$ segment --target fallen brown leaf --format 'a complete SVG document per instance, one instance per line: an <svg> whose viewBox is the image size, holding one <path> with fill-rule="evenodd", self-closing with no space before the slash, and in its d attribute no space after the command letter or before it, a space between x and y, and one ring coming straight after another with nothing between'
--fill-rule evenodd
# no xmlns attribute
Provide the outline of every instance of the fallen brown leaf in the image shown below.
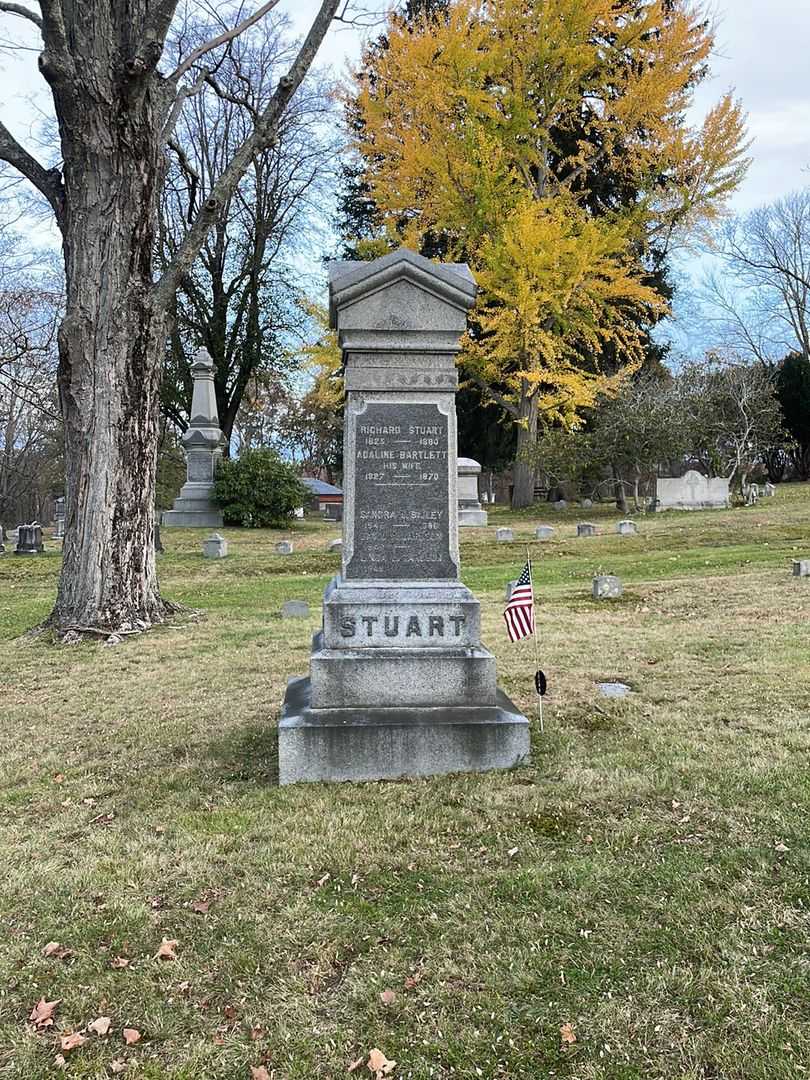
<svg viewBox="0 0 810 1080"><path fill-rule="evenodd" d="M384 1077L390 1075L396 1065L396 1061L389 1060L383 1052L377 1048L373 1048L370 1052L367 1067L374 1075L376 1080L383 1080Z"/></svg>
<svg viewBox="0 0 810 1080"><path fill-rule="evenodd" d="M126 1045L133 1045L139 1042L142 1036L139 1030L132 1028L124 1028L122 1032Z"/></svg>
<svg viewBox="0 0 810 1080"><path fill-rule="evenodd" d="M87 1026L89 1031L91 1031L101 1037L105 1036L108 1034L111 1024L111 1018L108 1016L100 1016L93 1021Z"/></svg>
<svg viewBox="0 0 810 1080"><path fill-rule="evenodd" d="M71 955L71 950L67 948L60 943L55 941L51 941L46 944L42 951L44 956L49 957L55 956L59 959L63 959Z"/></svg>
<svg viewBox="0 0 810 1080"><path fill-rule="evenodd" d="M576 1042L577 1038L573 1026L569 1021L560 1026L560 1037L563 1048Z"/></svg>
<svg viewBox="0 0 810 1080"><path fill-rule="evenodd" d="M128 967L130 964L130 959L122 956L116 956L111 962L111 967L117 969L122 969Z"/></svg>
<svg viewBox="0 0 810 1080"><path fill-rule="evenodd" d="M179 944L177 940L163 938L161 945L158 950L155 958L163 960L177 960L176 950Z"/></svg>
<svg viewBox="0 0 810 1080"><path fill-rule="evenodd" d="M49 1002L43 997L34 1007L28 1019L38 1028L52 1026L53 1022L53 1014L61 999L57 999Z"/></svg>
<svg viewBox="0 0 810 1080"><path fill-rule="evenodd" d="M267 1070L264 1066L259 1066L257 1067L251 1066L251 1076L252 1080L270 1080L270 1076Z"/></svg>
<svg viewBox="0 0 810 1080"><path fill-rule="evenodd" d="M206 914L209 912L211 901L198 900L191 903L191 910L198 914Z"/></svg>
<svg viewBox="0 0 810 1080"><path fill-rule="evenodd" d="M120 1059L115 1059L109 1063L109 1068L112 1073L117 1074L121 1073L127 1069L127 1061Z"/></svg>
<svg viewBox="0 0 810 1080"><path fill-rule="evenodd" d="M62 1036L60 1040L60 1047L63 1052L69 1052L81 1046L87 1041L85 1036L79 1032L75 1032L70 1034Z"/></svg>
<svg viewBox="0 0 810 1080"><path fill-rule="evenodd" d="M392 1004L394 1002L396 995L392 989L386 989L380 993L380 999L383 1004L387 1006Z"/></svg>

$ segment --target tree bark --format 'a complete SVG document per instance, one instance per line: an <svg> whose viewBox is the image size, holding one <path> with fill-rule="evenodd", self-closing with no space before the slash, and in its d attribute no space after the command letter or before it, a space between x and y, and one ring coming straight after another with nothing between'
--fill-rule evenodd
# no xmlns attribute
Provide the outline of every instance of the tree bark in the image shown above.
<svg viewBox="0 0 810 1080"><path fill-rule="evenodd" d="M112 631L161 622L165 611L158 587L153 542L155 477L159 431L159 379L169 317L152 300L152 260L157 226L157 191L163 175L163 154L158 136L160 103L152 81L122 88L115 76L115 63L105 72L102 58L95 55L94 79L72 84L70 96L55 93L64 157L65 206L62 224L67 293L65 318L59 330L59 395L65 426L66 470L66 522L62 573L52 620L60 631L77 625Z"/></svg>
<svg viewBox="0 0 810 1080"><path fill-rule="evenodd" d="M517 429L517 445L513 476L512 508L516 509L530 506L534 503L535 469L534 452L537 440L538 414L537 396L527 381L522 380Z"/></svg>

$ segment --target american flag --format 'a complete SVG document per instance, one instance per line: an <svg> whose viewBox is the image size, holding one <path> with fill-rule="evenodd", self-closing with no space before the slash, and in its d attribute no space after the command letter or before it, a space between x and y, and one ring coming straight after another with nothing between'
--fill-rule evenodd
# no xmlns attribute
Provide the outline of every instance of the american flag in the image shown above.
<svg viewBox="0 0 810 1080"><path fill-rule="evenodd" d="M527 561L514 587L504 613L504 617L510 641L515 642L534 633L534 604L530 562Z"/></svg>

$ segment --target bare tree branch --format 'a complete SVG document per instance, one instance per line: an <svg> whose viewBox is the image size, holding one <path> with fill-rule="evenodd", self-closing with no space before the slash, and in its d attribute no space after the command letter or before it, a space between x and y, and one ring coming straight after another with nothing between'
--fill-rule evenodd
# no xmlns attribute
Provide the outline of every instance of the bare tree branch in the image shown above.
<svg viewBox="0 0 810 1080"><path fill-rule="evenodd" d="M0 159L10 164L31 182L45 197L53 209L58 223L61 223L64 206L64 189L59 171L55 169L47 170L30 154L17 141L4 124L0 121Z"/></svg>
<svg viewBox="0 0 810 1080"><path fill-rule="evenodd" d="M161 138L168 143L172 136L186 100L200 92L203 88L211 73L208 69L203 69L193 83L181 87L176 96L161 134Z"/></svg>
<svg viewBox="0 0 810 1080"><path fill-rule="evenodd" d="M362 10L355 14L350 13L352 6L353 0L344 0L342 12L335 15L335 21L353 28L368 29L386 22L389 10L366 11Z"/></svg>
<svg viewBox="0 0 810 1080"><path fill-rule="evenodd" d="M41 17L33 11L19 4L7 2L0 2L0 12L15 14L32 22L41 30L43 25Z"/></svg>
<svg viewBox="0 0 810 1080"><path fill-rule="evenodd" d="M257 153L269 147L274 142L277 128L289 101L305 77L340 3L340 0L323 0L320 10L288 73L280 79L278 86L252 132L237 150L212 190L210 195L179 247L172 261L159 280L154 291L155 299L160 306L167 306L181 277L189 271L206 235Z"/></svg>
<svg viewBox="0 0 810 1080"><path fill-rule="evenodd" d="M200 57L235 38L257 22L278 4L279 0L268 0L262 6L231 29L222 33L196 48L176 69L169 77L171 81L176 81L195 64Z"/></svg>
<svg viewBox="0 0 810 1080"><path fill-rule="evenodd" d="M190 223L192 222L196 199L196 194L200 179L199 174L183 148L176 139L170 139L168 145L176 153L182 169L188 180L189 184L188 207L186 220Z"/></svg>

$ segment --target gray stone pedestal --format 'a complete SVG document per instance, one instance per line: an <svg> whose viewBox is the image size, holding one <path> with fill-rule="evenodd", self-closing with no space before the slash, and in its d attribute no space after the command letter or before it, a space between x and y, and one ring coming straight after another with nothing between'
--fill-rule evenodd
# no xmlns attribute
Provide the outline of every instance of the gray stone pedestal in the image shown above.
<svg viewBox="0 0 810 1080"><path fill-rule="evenodd" d="M187 480L170 510L163 513L161 522L163 526L219 528L223 527L223 516L212 501L215 471L221 456L225 440L219 425L214 384L214 367L212 359L205 349L200 349L196 355L192 370L194 381L190 424L182 438L187 460Z"/></svg>
<svg viewBox="0 0 810 1080"><path fill-rule="evenodd" d="M347 398L344 443L344 529L341 572L325 590L323 628L314 638L309 675L290 680L279 727L279 782L379 779L514 767L526 761L529 751L528 722L497 688L494 657L480 642L480 606L459 579L455 391L458 384L454 358L476 290L467 266L435 264L402 249L371 263L337 263L330 270L331 314L344 355Z"/></svg>
<svg viewBox="0 0 810 1080"><path fill-rule="evenodd" d="M496 691L494 704L475 708L446 706L316 709L311 708L311 682L307 676L289 679L280 726L280 784L326 780L354 781L437 775L458 771L471 772L513 767L525 761L528 754L527 720L501 690Z"/></svg>

